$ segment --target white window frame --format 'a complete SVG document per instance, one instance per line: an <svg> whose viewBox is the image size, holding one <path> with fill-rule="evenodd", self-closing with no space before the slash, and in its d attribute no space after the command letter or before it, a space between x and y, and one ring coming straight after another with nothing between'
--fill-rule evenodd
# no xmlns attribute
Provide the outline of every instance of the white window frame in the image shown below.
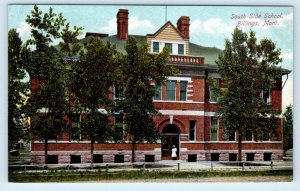
<svg viewBox="0 0 300 191"><path fill-rule="evenodd" d="M160 99L155 99L156 95L154 98L153 96L153 101L162 101L162 82L160 85L161 96L160 94ZM156 87L157 83L156 85L155 83L155 89ZM175 88L176 88L176 87L175 86ZM176 99L176 98L175 97L175 99Z"/></svg>
<svg viewBox="0 0 300 191"><path fill-rule="evenodd" d="M210 117L210 141L213 142L218 142L219 140L219 118L217 117ZM216 118L217 120L217 140L215 141L211 141L211 136L212 122L212 118Z"/></svg>
<svg viewBox="0 0 300 191"><path fill-rule="evenodd" d="M190 130L191 126L189 126L189 141L192 142L196 142L197 138L196 140L196 133L197 121L196 120L190 120L190 122L191 124L191 121L194 121L195 122L194 129L194 140L190 140Z"/></svg>
<svg viewBox="0 0 300 191"><path fill-rule="evenodd" d="M158 54L156 53L158 52L153 52L153 42L159 42L159 51L158 53L160 53L163 49L166 43L171 43L172 45L172 53L169 54L172 55L178 55L182 56L186 55L186 42L184 41L174 41L158 39L155 39L151 40L151 53ZM178 44L183 44L184 48L184 54L178 54Z"/></svg>

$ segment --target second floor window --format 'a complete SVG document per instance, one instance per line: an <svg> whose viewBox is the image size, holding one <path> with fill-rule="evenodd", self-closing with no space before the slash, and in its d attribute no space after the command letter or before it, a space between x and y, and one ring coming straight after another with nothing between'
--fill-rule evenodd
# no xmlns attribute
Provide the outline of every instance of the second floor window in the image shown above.
<svg viewBox="0 0 300 191"><path fill-rule="evenodd" d="M166 100L171 101L175 101L176 99L176 81L167 81L166 90Z"/></svg>
<svg viewBox="0 0 300 191"><path fill-rule="evenodd" d="M217 78L215 81L217 87L210 86L209 88L210 98L210 102L216 102L218 101L219 93L220 93L219 90L220 92L219 85L219 81Z"/></svg>
<svg viewBox="0 0 300 191"><path fill-rule="evenodd" d="M121 112L117 113L115 113L114 116L114 134L113 138L115 142L122 142L123 138L123 113Z"/></svg>
<svg viewBox="0 0 300 191"><path fill-rule="evenodd" d="M264 103L269 104L271 103L270 94L270 89L268 88L264 88L262 95L263 93L263 99Z"/></svg>
<svg viewBox="0 0 300 191"><path fill-rule="evenodd" d="M116 85L114 88L115 99L118 100L125 98L124 97L124 91L123 86L119 85Z"/></svg>
<svg viewBox="0 0 300 191"><path fill-rule="evenodd" d="M156 94L154 98L154 100L162 100L162 87L160 83L156 84L155 88L156 86Z"/></svg>
<svg viewBox="0 0 300 191"><path fill-rule="evenodd" d="M79 141L80 139L80 115L78 114L75 114L71 115L72 122L71 129L71 140L74 140Z"/></svg>
<svg viewBox="0 0 300 191"><path fill-rule="evenodd" d="M186 101L187 99L187 83L188 85L187 81L181 81L180 84L180 101Z"/></svg>

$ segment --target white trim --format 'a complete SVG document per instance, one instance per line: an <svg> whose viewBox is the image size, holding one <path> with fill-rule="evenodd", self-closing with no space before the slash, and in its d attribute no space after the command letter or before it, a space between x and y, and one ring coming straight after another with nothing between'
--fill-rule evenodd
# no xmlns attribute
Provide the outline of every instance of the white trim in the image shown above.
<svg viewBox="0 0 300 191"><path fill-rule="evenodd" d="M204 115L204 111L190 110L159 110L160 113L162 113L162 115L180 115L195 116L202 116Z"/></svg>
<svg viewBox="0 0 300 191"><path fill-rule="evenodd" d="M212 118L216 118L217 120L217 140L212 142L219 142L219 118L215 117L210 117L210 141L211 139L212 122Z"/></svg>
<svg viewBox="0 0 300 191"><path fill-rule="evenodd" d="M183 81L192 82L192 78L190 77L180 77L170 76L166 78L168 79L166 80L175 81Z"/></svg>
<svg viewBox="0 0 300 191"><path fill-rule="evenodd" d="M177 101L163 100L153 100L153 102L164 103L194 103L192 104L196 103L200 104L204 104L204 102L196 102L191 100L183 101ZM193 95L188 95L190 97Z"/></svg>
<svg viewBox="0 0 300 191"><path fill-rule="evenodd" d="M204 112L204 116L213 117L217 117L216 114L216 112Z"/></svg>
<svg viewBox="0 0 300 191"><path fill-rule="evenodd" d="M155 95L153 98L153 102L157 101L161 101L162 99L162 83L160 83L160 98L156 100L155 99ZM157 88L157 85L156 87L157 84L155 84L155 88Z"/></svg>

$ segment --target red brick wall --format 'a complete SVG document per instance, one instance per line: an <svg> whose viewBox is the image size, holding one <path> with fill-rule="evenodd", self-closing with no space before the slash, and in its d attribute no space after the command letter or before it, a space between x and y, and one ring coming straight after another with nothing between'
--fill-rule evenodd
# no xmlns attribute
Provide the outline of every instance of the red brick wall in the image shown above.
<svg viewBox="0 0 300 191"><path fill-rule="evenodd" d="M277 80L276 81L275 86L276 87L272 88L271 93L271 103L274 109L280 111L281 111L282 105L282 93L281 86L282 88L282 83L281 79Z"/></svg>
<svg viewBox="0 0 300 191"><path fill-rule="evenodd" d="M48 146L48 151L86 151L90 150L90 143L49 143ZM118 144L111 143L109 144L94 144L94 150L131 150L132 146L130 143ZM160 148L160 144L137 144L136 147L137 150L152 150L156 148ZM32 151L44 151L44 144L40 143L33 143L31 147Z"/></svg>

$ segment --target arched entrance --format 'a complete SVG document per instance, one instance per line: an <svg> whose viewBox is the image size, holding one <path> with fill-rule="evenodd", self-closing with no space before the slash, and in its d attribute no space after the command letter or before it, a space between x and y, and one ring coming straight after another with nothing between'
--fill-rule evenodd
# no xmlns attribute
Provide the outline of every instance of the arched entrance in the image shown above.
<svg viewBox="0 0 300 191"><path fill-rule="evenodd" d="M180 133L177 127L173 124L169 124L164 127L162 131L162 138L161 142L162 154L162 160L170 160L172 159L171 155L172 151L172 146L175 145L177 149L177 159L179 159L179 135Z"/></svg>

